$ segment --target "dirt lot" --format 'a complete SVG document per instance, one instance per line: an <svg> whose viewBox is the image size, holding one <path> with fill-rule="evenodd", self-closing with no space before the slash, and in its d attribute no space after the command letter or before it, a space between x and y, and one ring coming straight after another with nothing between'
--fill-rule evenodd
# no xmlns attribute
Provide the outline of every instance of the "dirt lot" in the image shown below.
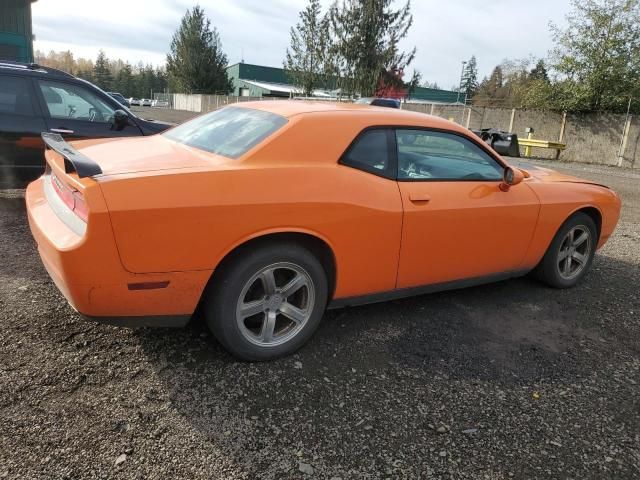
<svg viewBox="0 0 640 480"><path fill-rule="evenodd" d="M0 478L70 479L365 478L527 478L640 478L640 172L599 167L558 164L559 168L611 185L624 197L623 218L614 236L599 254L585 283L567 292L548 289L527 278L462 290L328 313L313 341L293 357L262 364L238 363L227 355L197 320L184 330L130 330L84 322L64 301L41 266L27 226L20 192L0 192Z"/></svg>

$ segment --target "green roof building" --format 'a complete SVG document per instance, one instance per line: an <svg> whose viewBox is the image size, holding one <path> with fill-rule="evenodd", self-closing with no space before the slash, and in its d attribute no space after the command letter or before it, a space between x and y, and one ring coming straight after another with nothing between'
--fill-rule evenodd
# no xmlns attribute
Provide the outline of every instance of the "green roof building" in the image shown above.
<svg viewBox="0 0 640 480"><path fill-rule="evenodd" d="M25 62L33 62L33 42L32 25L31 4L37 0L0 0L0 60L5 60Z"/></svg>
<svg viewBox="0 0 640 480"><path fill-rule="evenodd" d="M454 91L441 90L437 89L421 87L416 87L407 100L410 101L415 101L423 103L443 103L445 104L460 103L464 102L464 95Z"/></svg>
<svg viewBox="0 0 640 480"><path fill-rule="evenodd" d="M263 97L290 97L299 95L299 91L291 83L284 70L279 68L255 65L242 62L227 66L227 73L233 84L233 90L231 95L238 96ZM457 92L427 88L417 87L407 100L423 103L444 103L448 104L464 101L459 96ZM314 91L314 97L336 98L337 92L318 89Z"/></svg>

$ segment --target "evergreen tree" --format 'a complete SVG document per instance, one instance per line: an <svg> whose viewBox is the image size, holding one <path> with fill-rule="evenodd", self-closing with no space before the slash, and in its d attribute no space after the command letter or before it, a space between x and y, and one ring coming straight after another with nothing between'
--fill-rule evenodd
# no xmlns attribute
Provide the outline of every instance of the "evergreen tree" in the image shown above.
<svg viewBox="0 0 640 480"><path fill-rule="evenodd" d="M539 59L536 64L534 68L530 72L528 77L532 80L539 80L549 82L549 78L545 63L543 59Z"/></svg>
<svg viewBox="0 0 640 480"><path fill-rule="evenodd" d="M329 30L329 18L321 15L321 9L320 0L309 0L307 7L299 13L300 21L296 26L291 28L290 34L291 38L289 47L286 52L284 67L286 73L294 85L302 90L304 96L311 96L315 87L324 83L324 77L326 72L325 63Z"/></svg>
<svg viewBox="0 0 640 480"><path fill-rule="evenodd" d="M171 51L167 56L167 71L171 81L173 90L186 93L227 93L232 90L232 84L226 72L227 58L222 49L220 37L215 27L212 27L210 21L201 7L195 6L192 10L188 10L182 19L180 26L174 35L171 44Z"/></svg>
<svg viewBox="0 0 640 480"><path fill-rule="evenodd" d="M351 94L358 93L364 96L372 96L379 86L381 77L390 72L402 72L414 60L415 48L408 52L400 51L399 43L407 34L413 19L410 10L410 1L397 10L392 7L393 0L342 0L341 4L335 3L330 10L331 29L334 43L330 51L335 57L334 65L340 74L340 85L343 91Z"/></svg>
<svg viewBox="0 0 640 480"><path fill-rule="evenodd" d="M111 91L113 84L113 77L111 71L109 62L104 51L100 50L93 68L93 81L97 86L106 91Z"/></svg>
<svg viewBox="0 0 640 480"><path fill-rule="evenodd" d="M134 81L133 77L132 68L129 63L125 63L124 65L117 74L114 82L115 86L114 89L122 94L126 97L134 95Z"/></svg>
<svg viewBox="0 0 640 480"><path fill-rule="evenodd" d="M479 86L478 81L477 61L475 56L472 56L465 66L461 86L461 92L466 95L466 99L470 99L474 96L477 91Z"/></svg>

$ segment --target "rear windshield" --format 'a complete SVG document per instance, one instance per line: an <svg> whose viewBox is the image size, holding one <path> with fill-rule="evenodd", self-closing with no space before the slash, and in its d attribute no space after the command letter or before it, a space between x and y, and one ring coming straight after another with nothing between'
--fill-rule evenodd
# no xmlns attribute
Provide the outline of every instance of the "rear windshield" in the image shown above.
<svg viewBox="0 0 640 480"><path fill-rule="evenodd" d="M227 107L191 120L172 129L163 134L170 139L202 150L232 158L238 158L287 123L287 118L271 113L247 108Z"/></svg>

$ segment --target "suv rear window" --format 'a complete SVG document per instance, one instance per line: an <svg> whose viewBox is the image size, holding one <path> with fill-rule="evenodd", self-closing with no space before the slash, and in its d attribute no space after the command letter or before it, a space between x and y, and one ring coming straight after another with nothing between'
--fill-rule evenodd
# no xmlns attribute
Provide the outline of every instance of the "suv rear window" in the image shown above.
<svg viewBox="0 0 640 480"><path fill-rule="evenodd" d="M286 118L272 113L246 108L226 107L186 122L166 132L164 136L174 141L196 148L231 158L238 158L272 134L288 122Z"/></svg>
<svg viewBox="0 0 640 480"><path fill-rule="evenodd" d="M29 87L26 79L18 77L1 75L0 78L0 114L33 115L33 109L31 97L29 93Z"/></svg>

